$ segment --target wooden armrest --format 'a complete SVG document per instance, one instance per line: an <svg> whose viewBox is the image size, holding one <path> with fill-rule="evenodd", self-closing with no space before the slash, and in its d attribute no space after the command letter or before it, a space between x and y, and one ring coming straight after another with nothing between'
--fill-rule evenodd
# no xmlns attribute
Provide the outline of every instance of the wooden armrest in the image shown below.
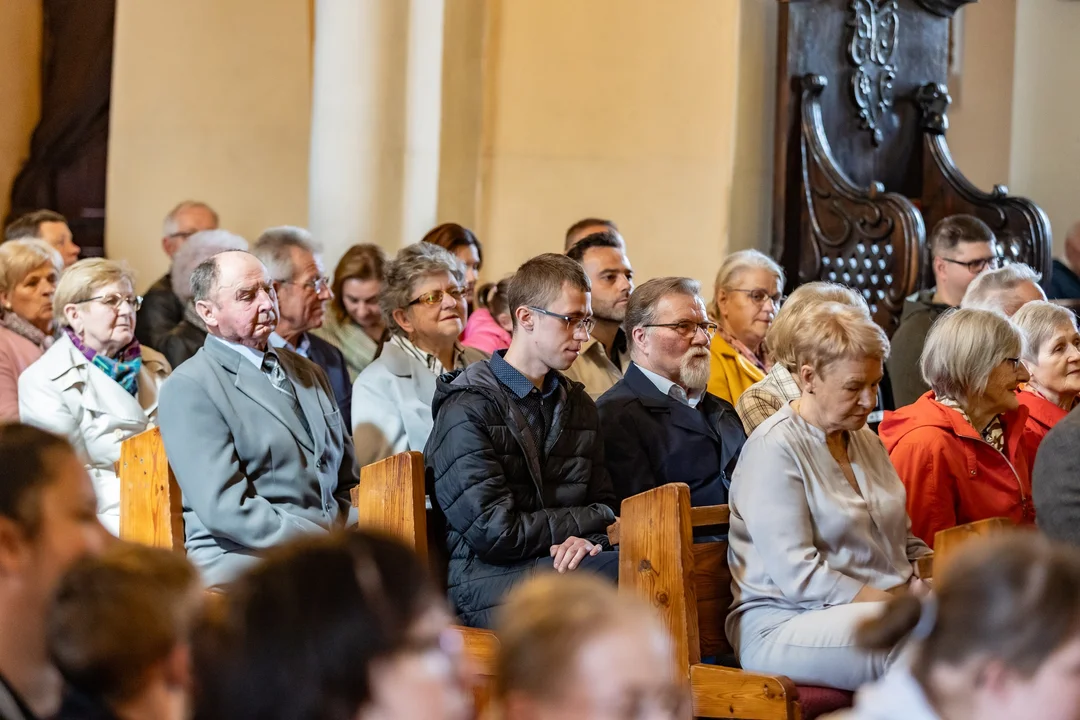
<svg viewBox="0 0 1080 720"><path fill-rule="evenodd" d="M730 510L728 505L715 505L711 506L692 507L690 511L691 526L695 527L728 524L730 519ZM621 529L620 520L607 527L607 535L612 546L619 546Z"/></svg>
<svg viewBox="0 0 1080 720"><path fill-rule="evenodd" d="M620 520L618 520L607 528L607 533L610 543L613 547L619 545L620 539Z"/></svg>
<svg viewBox="0 0 1080 720"><path fill-rule="evenodd" d="M494 632L487 630L458 626L453 627L460 635L463 641L464 655L471 663L478 674L486 676L494 675L496 659L499 648L499 642Z"/></svg>
<svg viewBox="0 0 1080 720"><path fill-rule="evenodd" d="M786 677L760 674L712 665L696 664L690 666L690 678L694 717L743 717L758 720L791 720L797 717L798 692L793 682Z"/></svg>
<svg viewBox="0 0 1080 720"><path fill-rule="evenodd" d="M918 577L924 580L928 580L933 578L933 572L934 556L930 555L916 559L915 563Z"/></svg>

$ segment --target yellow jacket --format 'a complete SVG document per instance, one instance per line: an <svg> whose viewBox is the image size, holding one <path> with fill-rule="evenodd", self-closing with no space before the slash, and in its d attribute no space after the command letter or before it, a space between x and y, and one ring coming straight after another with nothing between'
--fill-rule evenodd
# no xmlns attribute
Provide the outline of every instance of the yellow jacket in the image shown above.
<svg viewBox="0 0 1080 720"><path fill-rule="evenodd" d="M755 383L764 379L765 375L761 370L747 360L727 342L718 335L712 338L711 345L710 377L707 390L714 395L734 405L743 392Z"/></svg>

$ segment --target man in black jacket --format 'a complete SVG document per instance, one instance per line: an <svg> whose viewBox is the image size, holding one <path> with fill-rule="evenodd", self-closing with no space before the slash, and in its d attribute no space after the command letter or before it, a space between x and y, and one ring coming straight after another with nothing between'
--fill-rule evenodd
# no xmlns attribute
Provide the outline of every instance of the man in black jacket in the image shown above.
<svg viewBox="0 0 1080 720"><path fill-rule="evenodd" d="M625 319L632 361L624 377L598 400L607 466L619 500L670 482L688 483L693 506L727 504L731 473L747 436L732 405L706 391L710 366L709 344L717 325L709 321L698 282L688 278L664 276L641 285L630 298Z"/></svg>
<svg viewBox="0 0 1080 720"><path fill-rule="evenodd" d="M439 380L433 402L434 427L424 453L434 497L446 520L450 557L448 582L450 595L464 624L482 627L491 625L492 612L512 586L537 568L564 572L583 568L617 580L617 553L611 552L605 530L615 519L615 498L605 466L598 414L583 385L569 381L561 374L576 358L592 324L589 280L581 266L563 255L545 254L524 263L511 280L508 295L515 328L509 350Z"/></svg>

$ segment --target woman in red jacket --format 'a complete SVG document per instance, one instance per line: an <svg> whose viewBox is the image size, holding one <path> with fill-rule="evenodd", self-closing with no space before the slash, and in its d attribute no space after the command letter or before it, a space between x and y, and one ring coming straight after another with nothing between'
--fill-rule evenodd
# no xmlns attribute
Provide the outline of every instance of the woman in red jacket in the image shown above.
<svg viewBox="0 0 1080 720"><path fill-rule="evenodd" d="M1023 336L1023 362L1031 377L1018 396L1019 402L1030 410L1024 440L1032 465L1039 444L1052 427L1074 407L1080 394L1080 338L1074 314L1070 310L1049 302L1031 302L1023 306L1011 319Z"/></svg>
<svg viewBox="0 0 1080 720"><path fill-rule="evenodd" d="M1030 378L1021 361L1022 340L1018 331L1005 317L990 311L962 309L941 316L930 330L920 360L921 373L932 389L913 404L886 415L878 431L907 490L907 505L913 533L932 546L937 531L990 517L1007 517L1017 523L1034 523L1034 508L1031 498L1031 464L1022 440L1029 411L1018 402L1016 390Z"/></svg>

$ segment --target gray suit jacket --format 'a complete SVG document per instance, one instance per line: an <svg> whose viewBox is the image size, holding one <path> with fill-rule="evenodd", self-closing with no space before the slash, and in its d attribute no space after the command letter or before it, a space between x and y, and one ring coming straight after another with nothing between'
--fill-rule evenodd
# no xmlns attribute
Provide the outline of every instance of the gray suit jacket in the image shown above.
<svg viewBox="0 0 1080 720"><path fill-rule="evenodd" d="M311 437L299 422L288 398L273 387L266 375L238 353L209 336L202 348L170 376L160 390L159 419L166 451L182 493L187 553L209 586L225 584L256 563L258 553L298 537L323 532L344 524L350 515L350 489L358 483L358 474L352 442L324 373L312 362L283 348L276 350L282 365L295 386L298 400L311 428Z"/></svg>

